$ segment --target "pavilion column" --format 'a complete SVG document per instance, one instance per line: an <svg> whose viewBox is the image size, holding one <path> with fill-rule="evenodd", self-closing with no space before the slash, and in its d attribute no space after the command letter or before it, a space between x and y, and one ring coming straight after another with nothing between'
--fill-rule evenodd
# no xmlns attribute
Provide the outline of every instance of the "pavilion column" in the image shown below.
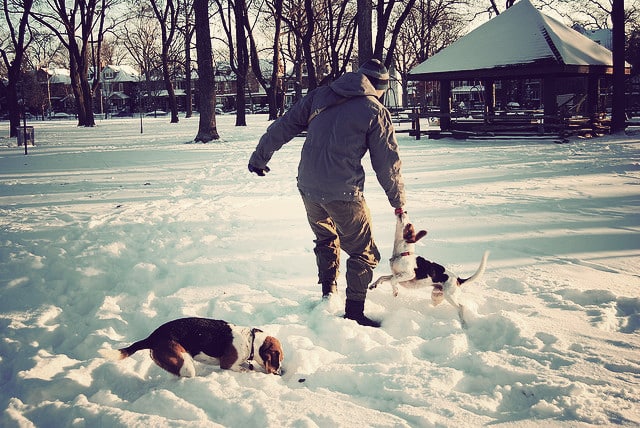
<svg viewBox="0 0 640 428"><path fill-rule="evenodd" d="M599 112L598 102L599 94L599 77L596 75L588 75L587 78L587 111L589 118L594 118Z"/></svg>
<svg viewBox="0 0 640 428"><path fill-rule="evenodd" d="M483 81L484 91L484 117L485 123L489 121L495 114L495 83L493 79L487 79Z"/></svg>
<svg viewBox="0 0 640 428"><path fill-rule="evenodd" d="M451 89L451 81L447 79L448 80L440 80L440 127L442 131L450 130L451 124L451 101L450 97Z"/></svg>
<svg viewBox="0 0 640 428"><path fill-rule="evenodd" d="M544 117L545 123L558 123L557 91L556 88L556 76L546 76L543 80L543 95L544 113Z"/></svg>

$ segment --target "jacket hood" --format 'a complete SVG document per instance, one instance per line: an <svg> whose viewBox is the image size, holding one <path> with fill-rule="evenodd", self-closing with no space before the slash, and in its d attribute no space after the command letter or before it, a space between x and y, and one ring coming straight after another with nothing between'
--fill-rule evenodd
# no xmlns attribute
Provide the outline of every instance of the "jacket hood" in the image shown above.
<svg viewBox="0 0 640 428"><path fill-rule="evenodd" d="M329 87L336 93L344 97L365 96L369 95L377 97L376 90L366 76L360 73L352 72L348 72L329 84Z"/></svg>

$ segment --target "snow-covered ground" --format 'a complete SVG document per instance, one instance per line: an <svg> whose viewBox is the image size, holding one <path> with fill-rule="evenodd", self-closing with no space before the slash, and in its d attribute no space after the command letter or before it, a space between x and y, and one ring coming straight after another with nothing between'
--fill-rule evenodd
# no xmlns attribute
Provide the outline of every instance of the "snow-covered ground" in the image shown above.
<svg viewBox="0 0 640 428"><path fill-rule="evenodd" d="M640 425L640 132L558 144L548 141L465 141L449 139L416 141L406 134L398 134L411 220L429 232L416 251L465 277L474 272L485 249L492 251L483 280L463 288L467 326L463 328L452 305L431 306L430 290L402 290L395 299L387 285L369 292L365 313L383 322L380 329L363 327L342 318L344 302L322 303L317 283L312 238L295 185L296 168L302 139L295 139L275 155L266 178L248 174L247 159L268 123L265 115L251 115L248 127L233 127L233 116L218 117L221 142L189 144L197 130L197 117L171 125L166 118L144 119L144 135L137 119L104 120L94 129L77 128L74 121L34 122L37 145L25 156L3 123L0 152L0 398L2 427L209 427L287 427L572 426ZM125 345L142 338L165 321L184 316L210 317L263 329L281 339L286 355L282 377L255 372L237 373L198 363L196 378L177 378L156 366L145 351L117 363L101 358L97 350ZM392 209L370 171L366 192L374 220L374 231L383 259L374 276L388 274L395 220Z"/></svg>

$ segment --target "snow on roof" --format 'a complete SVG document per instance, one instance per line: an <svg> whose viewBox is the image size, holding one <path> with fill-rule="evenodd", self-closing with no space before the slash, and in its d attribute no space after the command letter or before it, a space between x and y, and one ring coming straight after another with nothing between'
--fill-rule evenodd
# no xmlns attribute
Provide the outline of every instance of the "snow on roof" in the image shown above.
<svg viewBox="0 0 640 428"><path fill-rule="evenodd" d="M134 68L128 65L107 65L102 71L104 74L106 69L111 69L113 72L113 76L111 79L107 79L111 82L136 82L140 80L139 72Z"/></svg>
<svg viewBox="0 0 640 428"><path fill-rule="evenodd" d="M69 69L59 68L47 68L46 71L49 75L49 83L52 84L60 83L65 84L71 84L70 73Z"/></svg>
<svg viewBox="0 0 640 428"><path fill-rule="evenodd" d="M411 70L411 75L457 71L491 69L534 63L565 65L612 65L612 52L587 37L539 11L527 0L521 0L512 7L469 33Z"/></svg>

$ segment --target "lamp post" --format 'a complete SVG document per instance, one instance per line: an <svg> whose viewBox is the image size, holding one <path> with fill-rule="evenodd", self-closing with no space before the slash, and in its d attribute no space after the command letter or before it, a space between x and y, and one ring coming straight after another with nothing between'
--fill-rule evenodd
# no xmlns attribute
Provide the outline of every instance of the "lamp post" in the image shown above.
<svg viewBox="0 0 640 428"><path fill-rule="evenodd" d="M142 91L138 89L137 93L138 97L138 103L140 119L140 133L143 134L143 115L142 96Z"/></svg>
<svg viewBox="0 0 640 428"><path fill-rule="evenodd" d="M52 107L51 104L51 96L50 81L52 77L49 66L48 68L47 66L47 92L48 100L47 111L47 115L50 120Z"/></svg>
<svg viewBox="0 0 640 428"><path fill-rule="evenodd" d="M18 103L21 108L21 110L23 121L22 138L24 146L24 154L27 155L28 153L27 135L26 114L26 109L24 97L24 89L21 81L17 86Z"/></svg>

